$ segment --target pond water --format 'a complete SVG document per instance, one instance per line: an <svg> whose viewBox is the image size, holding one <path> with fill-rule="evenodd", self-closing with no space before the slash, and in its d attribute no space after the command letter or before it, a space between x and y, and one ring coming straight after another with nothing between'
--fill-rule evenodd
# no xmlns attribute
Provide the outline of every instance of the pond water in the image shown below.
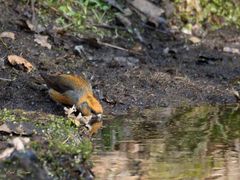
<svg viewBox="0 0 240 180"><path fill-rule="evenodd" d="M93 171L97 179L185 179L221 179L240 180L240 111L238 107L229 106L225 107L221 106L200 106L199 107L165 108L149 109L138 113L134 112L125 115L114 117L105 117L104 126L95 139L95 152L92 158L94 167Z"/></svg>

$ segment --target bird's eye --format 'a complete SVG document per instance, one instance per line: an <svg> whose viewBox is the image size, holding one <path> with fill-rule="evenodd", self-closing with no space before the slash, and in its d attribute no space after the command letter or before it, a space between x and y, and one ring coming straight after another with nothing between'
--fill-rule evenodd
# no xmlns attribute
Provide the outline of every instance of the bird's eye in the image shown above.
<svg viewBox="0 0 240 180"><path fill-rule="evenodd" d="M92 109L91 108L91 113L94 114L96 114L96 112Z"/></svg>

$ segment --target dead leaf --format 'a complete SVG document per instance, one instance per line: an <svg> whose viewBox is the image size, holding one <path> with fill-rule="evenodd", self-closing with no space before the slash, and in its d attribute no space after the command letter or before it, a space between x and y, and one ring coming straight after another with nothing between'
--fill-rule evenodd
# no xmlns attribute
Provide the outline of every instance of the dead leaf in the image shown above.
<svg viewBox="0 0 240 180"><path fill-rule="evenodd" d="M69 117L71 117L72 114L76 112L77 112L76 106L74 105L70 108L64 107L65 114Z"/></svg>
<svg viewBox="0 0 240 180"><path fill-rule="evenodd" d="M147 0L128 0L128 1L131 5L142 13L146 15L151 22L158 24L159 18L164 12L164 10L156 6L152 3Z"/></svg>
<svg viewBox="0 0 240 180"><path fill-rule="evenodd" d="M26 23L28 27L31 31L35 31L36 29L34 25L28 20L26 20Z"/></svg>
<svg viewBox="0 0 240 180"><path fill-rule="evenodd" d="M160 16L164 13L164 10L156 6L152 3L146 0L132 0L134 1L129 1L132 5L140 11L148 16L152 17L156 17L156 18Z"/></svg>
<svg viewBox="0 0 240 180"><path fill-rule="evenodd" d="M50 44L47 42L48 38L48 36L38 35L37 34L33 36L35 37L34 41L41 45L43 47L48 47L46 48L51 49L51 44Z"/></svg>
<svg viewBox="0 0 240 180"><path fill-rule="evenodd" d="M26 20L25 22L27 26L31 31L39 33L44 31L45 29L42 25L38 24L35 23L37 22L33 23L29 20Z"/></svg>
<svg viewBox="0 0 240 180"><path fill-rule="evenodd" d="M131 49L133 51L138 52L142 52L143 51L143 47L142 44L138 43L135 43Z"/></svg>
<svg viewBox="0 0 240 180"><path fill-rule="evenodd" d="M75 114L77 111L76 106L74 105L70 108L64 107L65 114L66 114L70 121L78 127L83 124L83 125L87 125L90 121L92 119L92 115L86 116L82 116L81 112L78 112L78 113L77 117Z"/></svg>
<svg viewBox="0 0 240 180"><path fill-rule="evenodd" d="M181 31L183 33L188 35L192 35L192 27L190 26L186 26L182 28Z"/></svg>
<svg viewBox="0 0 240 180"><path fill-rule="evenodd" d="M8 148L3 151L0 155L0 160L4 160L11 156L11 155L15 149L16 148L11 147L13 148Z"/></svg>
<svg viewBox="0 0 240 180"><path fill-rule="evenodd" d="M9 127L5 124L4 124L0 126L0 132L11 133L12 133L12 132Z"/></svg>
<svg viewBox="0 0 240 180"><path fill-rule="evenodd" d="M233 48L235 47L231 48L233 47L224 47L223 50L224 52L236 54L240 54L240 52L238 48Z"/></svg>
<svg viewBox="0 0 240 180"><path fill-rule="evenodd" d="M25 71L30 72L33 68L33 66L30 62L23 58L19 56L15 55L9 55L8 57L8 61L11 65L16 66L14 65L19 65L21 69L23 65L24 70L27 70Z"/></svg>
<svg viewBox="0 0 240 180"><path fill-rule="evenodd" d="M191 42L195 44L201 42L201 39L195 36L191 36L189 39Z"/></svg>
<svg viewBox="0 0 240 180"><path fill-rule="evenodd" d="M13 138L10 142L10 144L14 145L13 146L13 147L5 149L0 155L0 160L4 160L11 156L15 150L20 151L24 151L25 149L25 145L29 143L30 141L30 139L25 137L17 137Z"/></svg>
<svg viewBox="0 0 240 180"><path fill-rule="evenodd" d="M240 96L238 91L233 88L232 89L231 88L229 92L235 96L233 97L235 97L237 102L239 102L240 100Z"/></svg>
<svg viewBox="0 0 240 180"><path fill-rule="evenodd" d="M25 150L25 145L29 143L30 141L30 139L26 137L18 137L14 138L11 142L11 143L17 151L21 151Z"/></svg>
<svg viewBox="0 0 240 180"><path fill-rule="evenodd" d="M77 127L79 127L81 124L80 120L77 120L79 119L72 117L74 118L69 118L70 121Z"/></svg>
<svg viewBox="0 0 240 180"><path fill-rule="evenodd" d="M70 121L78 127L80 126L80 123L81 125L79 118L78 120L74 113L77 112L76 106L74 105L70 108L64 107L65 114L66 114Z"/></svg>
<svg viewBox="0 0 240 180"><path fill-rule="evenodd" d="M1 38L9 38L13 40L15 40L15 34L11 32L2 32L0 35Z"/></svg>

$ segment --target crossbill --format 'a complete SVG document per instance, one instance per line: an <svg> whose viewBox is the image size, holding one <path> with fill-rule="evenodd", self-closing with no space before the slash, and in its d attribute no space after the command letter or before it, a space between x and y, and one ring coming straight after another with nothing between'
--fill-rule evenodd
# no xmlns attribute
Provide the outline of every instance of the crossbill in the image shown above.
<svg viewBox="0 0 240 180"><path fill-rule="evenodd" d="M49 94L52 100L59 103L66 105L75 106L78 111L82 113L83 116L87 116L96 115L100 118L103 112L103 109L99 101L94 97L91 84L81 75L67 74L49 74L41 73L42 78L44 79L47 85L50 89L49 90Z"/></svg>

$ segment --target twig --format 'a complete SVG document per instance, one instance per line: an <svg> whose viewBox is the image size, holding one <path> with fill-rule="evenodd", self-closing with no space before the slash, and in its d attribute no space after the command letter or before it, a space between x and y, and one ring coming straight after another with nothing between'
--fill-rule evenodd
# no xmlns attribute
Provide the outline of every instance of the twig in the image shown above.
<svg viewBox="0 0 240 180"><path fill-rule="evenodd" d="M14 79L1 78L0 79L2 81L14 81Z"/></svg>
<svg viewBox="0 0 240 180"><path fill-rule="evenodd" d="M70 135L69 135L66 140L65 140L61 143L64 144L70 139Z"/></svg>
<svg viewBox="0 0 240 180"><path fill-rule="evenodd" d="M0 36L0 40L4 46L4 47L8 49L8 47L6 43L5 43L1 37Z"/></svg>
<svg viewBox="0 0 240 180"><path fill-rule="evenodd" d="M98 40L98 44L102 45L116 49L128 52L135 54L142 55L142 53L139 53L139 52L128 49L121 47L111 44L103 42L102 42Z"/></svg>
<svg viewBox="0 0 240 180"><path fill-rule="evenodd" d="M98 28L102 28L107 29L114 30L118 29L116 30L127 31L127 29L123 27L116 26L104 25L105 24L100 25L96 24L92 24L92 26L94 26Z"/></svg>
<svg viewBox="0 0 240 180"><path fill-rule="evenodd" d="M31 4L32 14L32 25L33 23L34 27L37 27L37 25L35 13L35 7L34 9L35 0L31 0Z"/></svg>

